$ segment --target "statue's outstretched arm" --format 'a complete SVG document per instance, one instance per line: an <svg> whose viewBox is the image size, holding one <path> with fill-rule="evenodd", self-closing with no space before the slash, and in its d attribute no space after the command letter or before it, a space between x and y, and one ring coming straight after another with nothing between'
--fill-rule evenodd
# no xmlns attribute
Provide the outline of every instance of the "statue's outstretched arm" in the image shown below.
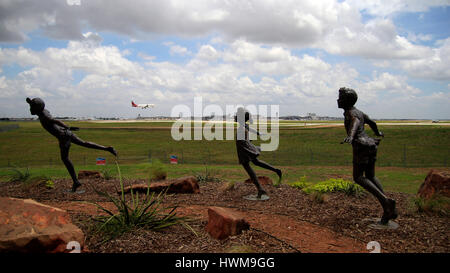
<svg viewBox="0 0 450 273"><path fill-rule="evenodd" d="M364 115L364 120L366 124L368 124L375 134L377 136L384 136L382 132L379 131L377 126L376 122L371 119L365 114Z"/></svg>

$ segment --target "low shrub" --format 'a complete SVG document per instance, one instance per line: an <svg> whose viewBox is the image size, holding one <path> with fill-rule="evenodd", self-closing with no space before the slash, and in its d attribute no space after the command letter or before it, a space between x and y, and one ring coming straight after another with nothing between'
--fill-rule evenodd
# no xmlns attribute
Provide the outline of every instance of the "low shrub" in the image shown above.
<svg viewBox="0 0 450 273"><path fill-rule="evenodd" d="M208 166L205 166L205 171L202 173L196 173L195 176L197 180L199 183L212 182L220 182L222 181L219 177L218 179L216 172L212 171L208 169Z"/></svg>
<svg viewBox="0 0 450 273"><path fill-rule="evenodd" d="M154 181L165 180L167 177L167 166L157 159L152 159L152 162L150 168L150 181Z"/></svg>
<svg viewBox="0 0 450 273"><path fill-rule="evenodd" d="M110 180L114 178L115 176L111 170L106 168L107 169L102 170L101 172L103 176L104 179L106 180Z"/></svg>
<svg viewBox="0 0 450 273"><path fill-rule="evenodd" d="M306 181L306 176L302 176L300 179L300 180L290 184L292 187L300 189L303 189L312 185L312 183Z"/></svg>
<svg viewBox="0 0 450 273"><path fill-rule="evenodd" d="M422 198L418 196L411 198L410 202L414 212L433 214L437 214L442 216L446 216L450 215L450 198L437 194L428 199Z"/></svg>
<svg viewBox="0 0 450 273"><path fill-rule="evenodd" d="M343 192L348 195L353 196L365 196L365 190L359 185L355 183L341 179L334 179L334 178L323 181L316 183L312 183L304 181L303 177L300 181L292 183L291 186L301 189L305 193L309 194L318 192L323 194L326 193L339 192Z"/></svg>

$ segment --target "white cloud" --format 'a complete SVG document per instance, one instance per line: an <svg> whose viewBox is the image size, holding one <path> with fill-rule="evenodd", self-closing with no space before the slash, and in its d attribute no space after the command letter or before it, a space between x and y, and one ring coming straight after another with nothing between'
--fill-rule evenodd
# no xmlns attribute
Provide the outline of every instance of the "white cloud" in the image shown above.
<svg viewBox="0 0 450 273"><path fill-rule="evenodd" d="M411 76L419 78L436 80L443 81L450 81L450 37L441 42L441 46L432 50L432 55L427 58L421 58L413 60L405 60L400 62L400 67L409 73Z"/></svg>
<svg viewBox="0 0 450 273"><path fill-rule="evenodd" d="M41 96L55 115L94 116L137 116L136 112L128 106L131 99L158 104L152 113L159 114L169 114L171 107L180 103L191 105L194 96L204 96L204 103L231 104L280 104L282 114L303 114L310 112L337 116L342 114L336 106L337 90L343 86L348 86L356 89L360 95L360 104L375 113L375 117L389 117L406 113L403 109L418 104L424 113L448 113L440 103L438 108L429 104L436 102L437 98L415 99L420 94L419 90L409 85L406 77L384 72L376 73L364 80L356 69L345 63L331 64L318 57L305 54L300 56L293 54L289 48L277 45L273 46L253 42L243 39L236 40L229 44L224 43L219 46L212 44L200 45L184 65L166 61L161 61L144 54L139 55L145 62L130 60L126 51L113 46L94 43L89 38L81 41L70 41L66 48L49 48L43 51L36 51L24 48L12 49L0 49L0 64L19 64L25 69L15 77L0 77L0 92L2 97L0 108L7 109L9 104L22 105L26 96ZM389 104L402 98L408 98L408 103L403 104L387 109L384 102L378 100L378 94L384 94L390 97ZM26 105L8 111L28 115ZM76 72L81 72L80 79L75 80ZM172 43L167 46L176 46Z"/></svg>
<svg viewBox="0 0 450 273"><path fill-rule="evenodd" d="M333 54L352 55L380 59L404 58L413 59L429 55L430 48L416 45L410 43L419 40L429 40L427 34L409 34L409 39L398 35L391 18L385 16L399 12L423 12L434 6L449 6L449 1L432 0L428 1L413 0L409 1L399 0L356 1L350 0L342 2L335 0L286 0L282 1L264 0L251 0L247 1L235 0L224 1L192 0L154 1L136 0L131 3L118 0L97 0L83 1L81 5L68 5L63 1L53 0L37 1L0 1L0 8L3 12L0 21L0 41L24 41L30 31L40 29L49 36L57 39L80 40L86 39L81 30L87 27L99 32L108 31L129 36L131 40L141 40L158 35L177 35L181 37L198 37L216 33L224 40L230 42L242 39L251 42L293 48L315 47L322 48ZM178 45L172 45L171 54L189 54L188 50ZM363 24L361 12L367 12L377 17L373 20Z"/></svg>
<svg viewBox="0 0 450 273"><path fill-rule="evenodd" d="M187 48L177 45L172 45L174 46L170 46L170 51L169 51L171 55L179 55L183 56L191 54L191 53Z"/></svg>
<svg viewBox="0 0 450 273"><path fill-rule="evenodd" d="M419 0L367 0L363 1L357 0L345 0L351 6L357 7L358 9L363 10L373 15L384 16L390 15L397 12L423 12L428 11L431 7L445 6L449 6L450 2L447 0L429 0L425 1Z"/></svg>

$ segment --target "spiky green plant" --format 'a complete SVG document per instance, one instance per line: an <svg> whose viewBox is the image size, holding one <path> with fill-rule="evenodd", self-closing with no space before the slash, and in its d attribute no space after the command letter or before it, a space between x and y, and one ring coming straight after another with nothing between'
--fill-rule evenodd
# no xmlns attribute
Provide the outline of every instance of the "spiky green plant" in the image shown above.
<svg viewBox="0 0 450 273"><path fill-rule="evenodd" d="M110 180L114 178L114 176L111 170L109 169L105 169L101 171L102 174L104 179L106 180Z"/></svg>
<svg viewBox="0 0 450 273"><path fill-rule="evenodd" d="M124 185L118 163L116 162L117 169L119 178L121 191L120 198L115 197L105 192L95 191L100 195L106 198L114 204L118 212L114 213L110 210L94 202L97 207L107 214L94 218L99 223L98 230L103 231L106 235L106 241L114 238L124 233L138 228L153 229L155 230L165 228L177 224L181 224L196 234L195 232L187 223L190 219L186 217L181 217L176 215L176 207L162 207L161 204L165 196L165 192L161 192L156 195L153 191L150 195L149 187L144 197L139 199L139 194L130 190L130 200L127 200L124 191Z"/></svg>
<svg viewBox="0 0 450 273"><path fill-rule="evenodd" d="M10 176L9 182L25 182L30 179L31 175L31 174L28 167L24 170L23 171L19 168L17 166L13 166L11 169L13 173Z"/></svg>

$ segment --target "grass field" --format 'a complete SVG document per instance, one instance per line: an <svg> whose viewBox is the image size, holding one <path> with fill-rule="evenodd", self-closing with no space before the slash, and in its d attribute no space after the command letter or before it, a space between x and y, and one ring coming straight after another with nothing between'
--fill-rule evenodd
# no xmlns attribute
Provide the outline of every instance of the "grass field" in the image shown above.
<svg viewBox="0 0 450 273"><path fill-rule="evenodd" d="M197 141L190 141L186 140L176 141L172 139L170 129L171 122L118 123L67 122L72 126L77 126L82 129L76 134L83 139L108 146L113 145L119 153L119 160L121 164L142 163L149 162L151 158L157 158L164 162L168 161L170 155L177 155L181 163L188 164L202 164L206 162L211 165L220 164L237 164L235 142L231 140ZM380 128L387 136L380 143L377 166L416 167L444 167L449 165L450 131L450 126L385 126L380 123ZM305 165L314 166L350 166L352 158L351 146L338 144L345 138L345 130L341 126L328 128L290 127L280 127L280 137L278 150L271 152L263 152L260 157L276 165L287 166ZM45 131L38 122L19 122L19 129L0 133L0 167L15 165L20 166L36 166L60 164L59 151L56 139ZM109 162L113 157L108 153L72 145L71 158L76 165L89 165L94 163L97 156L105 156ZM259 144L260 140L253 143Z"/></svg>
<svg viewBox="0 0 450 273"><path fill-rule="evenodd" d="M124 122L116 123L66 122L71 126L76 126L82 129L76 134L83 139L108 146L113 145L119 153L119 162L126 177L134 177L147 178L150 159L156 158L168 163L170 155L178 155L180 164L169 167L169 176L175 177L186 174L193 174L204 171L205 164L221 178L227 180L241 180L247 177L244 171L238 164L234 141L203 141L172 140L170 130L171 122ZM446 168L449 164L450 126L406 126L384 125L380 121L379 126L386 136L379 148L377 164L377 174L389 190L409 192L416 192L418 187L423 180L430 167ZM280 146L275 152L262 152L260 159L285 169L285 182L294 182L304 176L311 182L323 180L329 177L343 177L351 180L351 167L352 155L351 146L338 144L346 137L343 126L320 128L280 126ZM29 167L34 174L45 174L51 177L69 177L59 157L59 150L56 139L45 131L38 122L15 122L20 128L0 133L0 179L4 181L10 172L10 166ZM113 158L108 152L92 150L72 144L71 157L77 170L111 168L114 173ZM95 159L100 156L106 158L109 166L95 166ZM272 174L258 168L258 174ZM260 140L253 143L259 144Z"/></svg>

